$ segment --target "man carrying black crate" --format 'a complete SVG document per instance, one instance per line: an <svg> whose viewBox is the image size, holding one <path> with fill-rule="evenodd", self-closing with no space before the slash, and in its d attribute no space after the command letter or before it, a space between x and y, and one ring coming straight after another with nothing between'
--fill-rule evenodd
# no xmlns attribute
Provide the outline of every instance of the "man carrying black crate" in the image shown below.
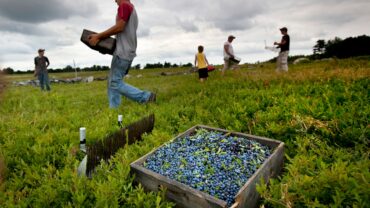
<svg viewBox="0 0 370 208"><path fill-rule="evenodd" d="M133 60L136 56L137 40L137 35L136 33L138 25L138 17L134 5L128 0L115 0L118 6L118 9L116 17L116 24L103 32L95 34L89 35L89 43L94 46L101 40L116 34L116 45L111 64L108 81L108 96L110 108L116 108L121 104L121 95L140 103L156 102L156 94L148 91L143 91L124 82L123 83L123 78L128 72L131 66Z"/></svg>

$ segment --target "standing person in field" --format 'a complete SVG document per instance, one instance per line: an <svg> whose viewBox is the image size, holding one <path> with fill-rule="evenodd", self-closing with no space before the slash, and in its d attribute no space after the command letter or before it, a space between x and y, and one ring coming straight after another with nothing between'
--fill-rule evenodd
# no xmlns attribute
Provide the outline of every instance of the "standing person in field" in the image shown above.
<svg viewBox="0 0 370 208"><path fill-rule="evenodd" d="M226 70L231 68L232 69L236 69L237 67L237 62L233 61L234 59L235 61L235 57L233 48L232 43L236 36L230 35L227 40L224 44L223 48L224 62L224 66L222 70L222 74L223 76Z"/></svg>
<svg viewBox="0 0 370 208"><path fill-rule="evenodd" d="M198 69L199 78L200 82L205 82L203 81L207 80L208 74L208 69L207 67L209 64L205 54L203 53L204 49L204 47L200 45L199 47L198 45L198 52L195 56L195 59L194 64Z"/></svg>
<svg viewBox="0 0 370 208"><path fill-rule="evenodd" d="M110 108L118 108L121 102L121 95L140 103L156 102L156 94L148 91L143 91L124 82L123 77L128 74L130 68L134 58L136 57L137 39L137 35L136 33L138 25L138 17L134 5L128 0L115 0L118 6L118 9L116 17L116 24L103 32L89 36L89 42L93 47L101 40L116 34L116 46L111 63L111 67L108 79L108 99Z"/></svg>
<svg viewBox="0 0 370 208"><path fill-rule="evenodd" d="M281 42L274 42L274 45L277 45L280 50L279 54L277 58L276 71L278 71L282 70L286 72L288 71L288 58L290 46L290 37L288 34L288 29L285 27L281 28L280 29L281 33L283 36Z"/></svg>
<svg viewBox="0 0 370 208"><path fill-rule="evenodd" d="M35 69L34 76L37 76L40 83L41 90L43 91L45 87L44 86L45 84L47 92L48 91L50 91L50 88L48 74L47 68L50 64L49 60L44 54L45 49L39 49L38 52L39 55L38 56L34 58Z"/></svg>

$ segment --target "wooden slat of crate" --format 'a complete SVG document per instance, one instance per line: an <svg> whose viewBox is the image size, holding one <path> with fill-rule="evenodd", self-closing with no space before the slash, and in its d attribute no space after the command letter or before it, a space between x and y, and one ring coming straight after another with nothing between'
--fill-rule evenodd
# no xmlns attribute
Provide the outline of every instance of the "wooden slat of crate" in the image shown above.
<svg viewBox="0 0 370 208"><path fill-rule="evenodd" d="M236 208L252 207L256 207L259 199L259 195L256 189L256 184L260 183L261 178L263 177L266 184L268 182L269 178L277 176L281 171L283 166L284 158L284 143L282 142L263 137L256 136L242 133L229 131L222 129L200 125L196 127L211 130L213 130L227 133L231 136L236 136L256 141L273 149L273 152L264 162L239 191L235 199L236 203L232 206Z"/></svg>
<svg viewBox="0 0 370 208"><path fill-rule="evenodd" d="M131 168L135 170L135 180L141 183L147 190L154 191L158 191L161 186L166 188L166 197L171 200L175 201L178 207L184 207L201 208L208 207L212 208L227 207L227 203L214 197L210 195L192 188L188 186L166 177L149 170L140 165L136 164L130 164Z"/></svg>
<svg viewBox="0 0 370 208"><path fill-rule="evenodd" d="M143 164L147 158L151 155L158 149L165 145L164 144L132 163L131 164L131 173L135 174L136 176L135 180L143 185L147 190L154 191L158 191L160 186L164 186L167 190L166 197L176 203L178 207L184 207L188 208L199 207L203 208L206 207L227 207L227 203L210 195L168 178L143 167ZM201 125L197 125L180 134L170 141L171 142L183 137L194 134L197 129L206 129L208 130L222 132L226 135L236 136L245 138L256 141L273 149L273 153L249 179L243 187L239 191L235 198L236 203L232 207L242 208L247 207L256 207L259 196L255 188L256 183L259 183L261 177L265 178L266 183L271 176L276 176L281 170L283 164L284 148L284 143L274 140L262 137L230 131L222 129Z"/></svg>
<svg viewBox="0 0 370 208"><path fill-rule="evenodd" d="M256 184L260 183L261 178L263 178L265 183L268 183L269 178L276 177L280 173L283 166L284 154L284 143L281 143L274 151L270 156L252 176L253 177L249 178L245 185L241 188L236 196L235 200L239 208L250 207L256 207L260 196L256 190Z"/></svg>

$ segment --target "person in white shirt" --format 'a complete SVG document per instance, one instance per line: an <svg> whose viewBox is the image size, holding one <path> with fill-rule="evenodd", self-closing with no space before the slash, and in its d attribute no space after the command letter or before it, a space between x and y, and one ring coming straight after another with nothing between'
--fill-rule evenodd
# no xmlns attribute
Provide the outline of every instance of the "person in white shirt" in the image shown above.
<svg viewBox="0 0 370 208"><path fill-rule="evenodd" d="M230 68L233 69L239 68L237 66L238 60L235 60L235 57L233 48L231 43L232 43L235 38L235 36L231 35L229 37L228 35L228 39L224 44L223 50L224 60L224 66L222 70L222 75L224 75L225 71Z"/></svg>

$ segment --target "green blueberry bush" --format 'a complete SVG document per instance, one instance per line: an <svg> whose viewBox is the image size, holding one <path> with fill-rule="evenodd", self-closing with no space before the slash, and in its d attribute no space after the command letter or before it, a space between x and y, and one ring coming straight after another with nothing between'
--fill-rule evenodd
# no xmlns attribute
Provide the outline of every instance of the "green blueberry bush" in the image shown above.
<svg viewBox="0 0 370 208"><path fill-rule="evenodd" d="M369 184L370 92L370 66L367 61L352 59L344 60L311 62L297 65L291 65L288 73L275 73L273 64L256 64L252 66L242 65L240 70L228 71L223 78L218 70L211 72L208 80L204 83L199 82L196 73L176 76L161 76L162 72L189 71L181 68L167 69L132 70L127 82L142 89L150 90L157 93L157 102L145 105L140 104L124 99L119 109L113 110L108 108L106 82L99 82L71 84L53 84L51 93L42 92L36 87L21 87L9 86L2 96L0 107L0 207L175 207L174 203L167 201L164 196L165 188L157 193L145 192L143 187L134 183L130 173L129 164L184 131L197 124L201 124L276 139L286 143L286 160L284 170L280 177L269 181L269 186L257 186L262 197L261 205L268 207L366 207L370 202ZM109 162L100 165L91 179L77 176L77 168L81 159L79 148L79 128L83 126L87 129L87 143L91 144L108 136L118 130L117 115L122 113L124 125L133 122L153 112L156 116L155 127L152 133L144 136L143 141L122 148ZM14 80L28 79L32 77L12 75L6 77L10 82ZM50 74L51 77L73 77L73 74ZM107 72L96 72L92 74L97 77L106 76Z"/></svg>

